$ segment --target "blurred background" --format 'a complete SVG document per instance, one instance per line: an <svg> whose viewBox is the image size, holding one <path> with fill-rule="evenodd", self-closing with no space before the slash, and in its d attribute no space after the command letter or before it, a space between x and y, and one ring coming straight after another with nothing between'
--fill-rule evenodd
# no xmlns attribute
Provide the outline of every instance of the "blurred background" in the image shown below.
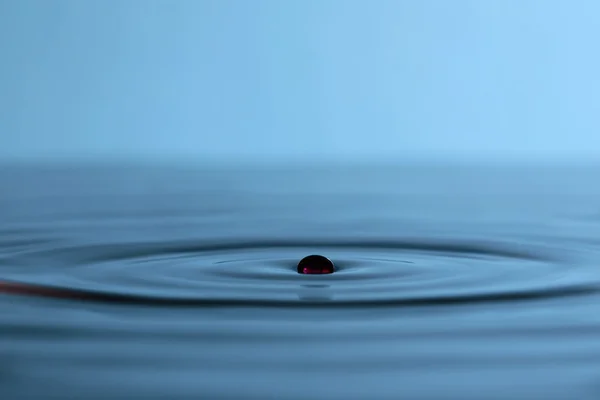
<svg viewBox="0 0 600 400"><path fill-rule="evenodd" d="M599 3L593 0L420 1L230 0L115 0L93 1L69 0L0 0L0 161L127 159L233 163L239 161L379 160L392 161L412 159L593 160L600 155L600 76L600 56L597 50Z"/></svg>

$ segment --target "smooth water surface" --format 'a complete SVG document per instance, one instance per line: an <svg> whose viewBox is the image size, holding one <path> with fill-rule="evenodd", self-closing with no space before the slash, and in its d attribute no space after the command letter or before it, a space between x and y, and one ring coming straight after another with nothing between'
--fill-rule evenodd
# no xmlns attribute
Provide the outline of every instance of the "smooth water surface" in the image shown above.
<svg viewBox="0 0 600 400"><path fill-rule="evenodd" d="M1 166L0 178L0 398L173 399L600 399L600 210L600 167L401 166L330 166L228 168L74 164L59 166ZM338 270L332 275L301 275L295 270L299 259L310 254L322 254L333 260Z"/></svg>

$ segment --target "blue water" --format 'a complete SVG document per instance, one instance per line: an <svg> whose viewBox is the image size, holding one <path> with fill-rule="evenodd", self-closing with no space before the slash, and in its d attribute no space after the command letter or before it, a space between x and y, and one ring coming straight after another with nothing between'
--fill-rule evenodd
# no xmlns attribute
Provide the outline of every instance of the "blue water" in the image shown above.
<svg viewBox="0 0 600 400"><path fill-rule="evenodd" d="M0 398L5 399L364 399L600 399L600 177L600 167L469 165L436 165L192 166L78 163L58 165L1 165L0 172ZM299 260L310 253L328 256L338 268L332 275L300 275L295 270Z"/></svg>

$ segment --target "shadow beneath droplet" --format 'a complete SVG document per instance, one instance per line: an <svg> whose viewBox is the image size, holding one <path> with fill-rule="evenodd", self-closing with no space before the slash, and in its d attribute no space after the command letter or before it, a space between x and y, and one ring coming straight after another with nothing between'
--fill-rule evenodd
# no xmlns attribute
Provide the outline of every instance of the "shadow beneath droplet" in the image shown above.
<svg viewBox="0 0 600 400"><path fill-rule="evenodd" d="M298 291L298 297L300 301L311 302L327 302L333 300L333 296L330 290L330 285L322 284L305 284L300 287Z"/></svg>

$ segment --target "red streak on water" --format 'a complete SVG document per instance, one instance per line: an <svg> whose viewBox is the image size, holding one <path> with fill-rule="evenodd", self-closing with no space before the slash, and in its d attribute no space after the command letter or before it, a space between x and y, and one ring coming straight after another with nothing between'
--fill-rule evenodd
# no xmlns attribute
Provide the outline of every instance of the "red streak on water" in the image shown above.
<svg viewBox="0 0 600 400"><path fill-rule="evenodd" d="M6 281L0 281L0 293L4 293L18 295L25 295L43 297L58 298L81 299L89 298L85 294L77 291L67 290L22 283Z"/></svg>

